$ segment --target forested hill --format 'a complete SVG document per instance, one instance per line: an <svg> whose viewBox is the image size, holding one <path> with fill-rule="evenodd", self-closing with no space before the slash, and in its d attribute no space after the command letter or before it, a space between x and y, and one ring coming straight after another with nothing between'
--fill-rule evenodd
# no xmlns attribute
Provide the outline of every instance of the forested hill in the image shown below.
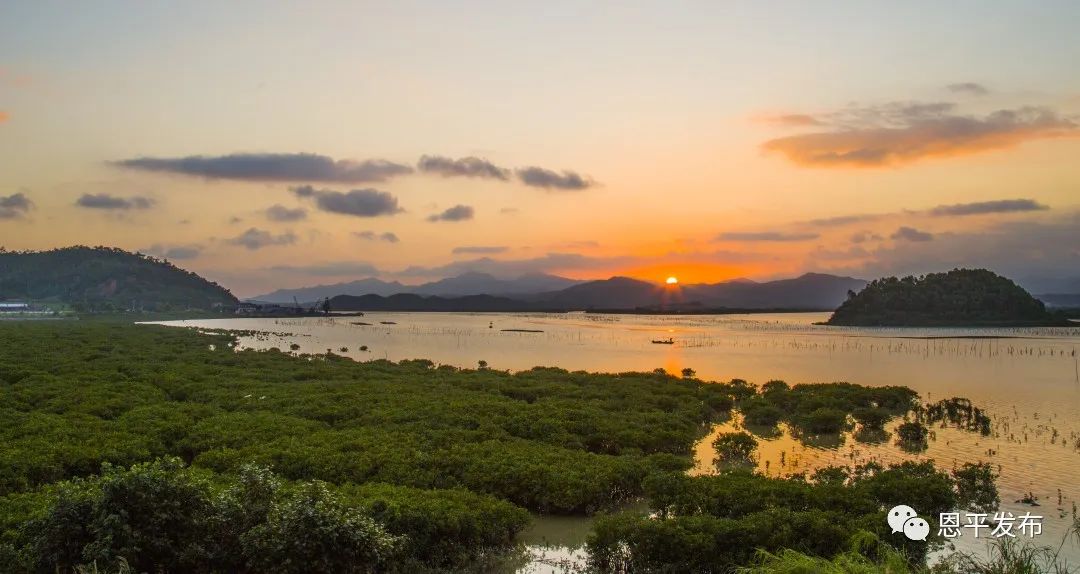
<svg viewBox="0 0 1080 574"><path fill-rule="evenodd" d="M919 277L908 276L903 278L890 277L874 280L858 293L849 293L849 298L834 313L827 324L834 325L867 326L1024 326L1069 324L1063 317L1048 312L1043 303L1012 281L985 269L955 269L945 273L934 273Z"/></svg>
<svg viewBox="0 0 1080 574"><path fill-rule="evenodd" d="M75 246L39 252L26 251L20 252L0 250L0 300L25 300L66 304L80 310L101 311L133 309L153 311L188 309L210 309L216 304L233 305L238 301L228 290L193 273L179 268L164 260L115 248Z"/></svg>

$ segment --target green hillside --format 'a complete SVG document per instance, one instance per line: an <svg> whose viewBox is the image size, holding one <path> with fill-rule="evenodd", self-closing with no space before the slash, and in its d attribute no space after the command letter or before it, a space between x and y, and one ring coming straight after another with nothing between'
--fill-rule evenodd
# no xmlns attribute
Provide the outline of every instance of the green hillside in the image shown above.
<svg viewBox="0 0 1080 574"><path fill-rule="evenodd" d="M848 299L834 313L827 323L831 325L868 326L1045 326L1069 324L1063 317L1048 312L1043 303L1009 279L984 269L955 269L945 273L934 273L919 277L909 276L902 278L890 277L874 280L858 293L850 293Z"/></svg>
<svg viewBox="0 0 1080 574"><path fill-rule="evenodd" d="M29 300L35 302L64 304L81 311L115 311L126 310L161 311L191 309L209 309L218 304L233 305L238 301L227 289L163 260L115 248L76 246L38 252L28 251L17 252L0 249L0 300Z"/></svg>

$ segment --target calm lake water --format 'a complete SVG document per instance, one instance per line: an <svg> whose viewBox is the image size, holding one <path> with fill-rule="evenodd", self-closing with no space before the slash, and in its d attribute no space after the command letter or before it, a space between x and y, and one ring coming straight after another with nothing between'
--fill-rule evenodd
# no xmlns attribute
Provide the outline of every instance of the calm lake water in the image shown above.
<svg viewBox="0 0 1080 574"><path fill-rule="evenodd" d="M360 360L421 358L462 367L474 367L483 359L494 369L524 370L537 365L608 372L694 369L700 379L713 380L740 378L759 384L778 378L791 384L843 381L866 385L903 385L918 391L926 401L965 396L993 417L994 433L986 437L952 428L937 428L926 452L913 455L900 450L891 436L875 444L857 440L851 433L799 441L783 428L775 436L759 437L759 469L777 476L801 472L832 464L930 459L946 469L964 462L989 461L998 467L1002 511L1043 515L1043 534L1034 541L1057 547L1080 504L1080 328L951 329L830 327L813 324L827 319L828 313L677 316L558 314L369 313L362 317L194 320L165 322L169 325L259 332L241 339L241 347L287 349L294 343L306 354L332 351ZM586 519L539 519L524 539L535 547L548 543L546 555L526 568L529 572L562 571L546 561L579 563L588 526ZM712 472L711 436L739 426L737 419L717 427L697 445L697 473ZM982 552L986 543L965 532L956 547ZM1080 548L1070 539L1063 552L1073 563L1080 562ZM1036 496L1040 507L1016 502L1028 492ZM652 344L652 340L670 338L674 345Z"/></svg>

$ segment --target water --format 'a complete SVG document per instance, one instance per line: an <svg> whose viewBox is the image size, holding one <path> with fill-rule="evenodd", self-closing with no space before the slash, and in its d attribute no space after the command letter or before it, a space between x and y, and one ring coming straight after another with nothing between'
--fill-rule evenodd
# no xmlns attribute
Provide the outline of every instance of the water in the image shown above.
<svg viewBox="0 0 1080 574"><path fill-rule="evenodd" d="M842 381L868 385L904 385L917 391L929 402L956 396L969 398L993 418L995 431L988 437L951 428L937 428L926 452L913 455L899 449L892 438L876 444L861 443L850 433L801 443L782 428L776 437L760 438L758 469L775 475L811 471L824 465L931 458L944 469L966 462L989 461L998 469L1002 511L1044 515L1044 533L1034 541L1057 547L1080 500L1080 329L1058 328L961 329L951 328L855 328L814 325L828 318L828 313L680 316L547 314L370 313L362 317L196 320L167 322L171 325L259 332L241 339L241 347L289 349L293 343L304 353L334 352L361 360L422 358L462 367L475 367L482 359L495 369L524 370L538 365L606 372L694 369L700 378L710 380L744 379L757 384L780 378L791 384ZM550 546L544 558L529 566L530 573L559 570L547 562L579 562L587 522L580 519L541 518L525 536L528 544ZM697 473L711 472L711 435L736 428L738 418L715 429L696 446ZM966 533L956 547L982 551L981 543ZM1080 562L1080 547L1070 541L1063 550L1072 562ZM1029 491L1037 497L1041 506L1032 507L1016 502ZM674 339L674 345L651 344L652 339Z"/></svg>

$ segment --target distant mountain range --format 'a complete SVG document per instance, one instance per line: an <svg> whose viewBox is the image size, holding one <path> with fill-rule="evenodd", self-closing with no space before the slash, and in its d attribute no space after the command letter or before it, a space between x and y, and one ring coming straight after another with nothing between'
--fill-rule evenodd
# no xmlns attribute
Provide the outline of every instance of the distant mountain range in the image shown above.
<svg viewBox="0 0 1080 574"><path fill-rule="evenodd" d="M405 285L396 281L388 282L373 278L349 282L292 289L281 289L250 299L270 303L292 303L294 299L302 303L316 301L341 295L359 296L366 295L388 296L398 294L410 294L445 297L458 297L474 295L490 295L503 296L533 294L560 290L584 282L541 273L526 274L514 279L500 279L485 273L469 272L461 275L419 285Z"/></svg>
<svg viewBox="0 0 1080 574"><path fill-rule="evenodd" d="M667 286L624 277L576 283L562 289L529 293L474 293L457 297L450 293L425 296L424 292L462 285L478 290L484 286L475 273L464 281L444 280L439 287L422 286L412 293L400 293L389 296L376 293L361 295L339 295L330 298L331 309L345 311L437 311L456 310L463 311L596 310L697 312L728 309L785 309L832 310L848 298L848 291L858 291L866 285L866 280L812 273L792 279L764 282L741 280L720 283ZM503 281L499 285L513 284L523 291L531 281ZM545 275L545 281L560 279Z"/></svg>

